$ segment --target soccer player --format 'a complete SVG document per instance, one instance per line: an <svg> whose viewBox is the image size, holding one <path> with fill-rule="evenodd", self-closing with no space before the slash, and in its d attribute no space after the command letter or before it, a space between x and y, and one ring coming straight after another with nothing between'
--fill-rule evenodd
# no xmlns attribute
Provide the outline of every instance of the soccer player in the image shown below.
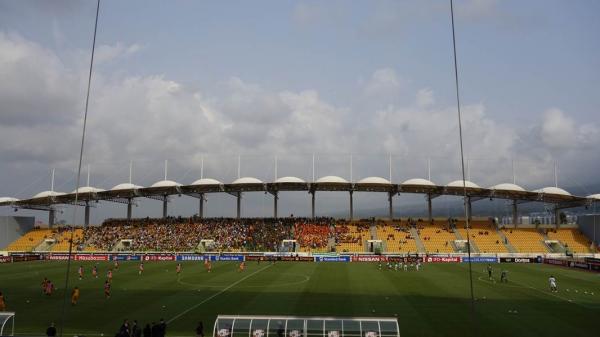
<svg viewBox="0 0 600 337"><path fill-rule="evenodd" d="M382 268L382 264L380 260L378 264L378 269L381 270Z"/></svg>
<svg viewBox="0 0 600 337"><path fill-rule="evenodd" d="M98 271L97 266L93 266L92 273L93 277L98 278Z"/></svg>
<svg viewBox="0 0 600 337"><path fill-rule="evenodd" d="M0 292L0 312L5 311L6 311L6 304L4 296L2 292Z"/></svg>
<svg viewBox="0 0 600 337"><path fill-rule="evenodd" d="M113 269L109 269L107 273L107 276L108 282L112 282L113 275L112 270Z"/></svg>
<svg viewBox="0 0 600 337"><path fill-rule="evenodd" d="M406 271L408 270L408 262L405 262L403 265L403 270Z"/></svg>
<svg viewBox="0 0 600 337"><path fill-rule="evenodd" d="M104 286L104 293L105 299L109 299L111 295L111 285L109 281L107 280L106 279Z"/></svg>
<svg viewBox="0 0 600 337"><path fill-rule="evenodd" d="M47 276L46 278L45 276L41 284L42 289L42 293L44 293L44 295L46 291L46 287L48 282Z"/></svg>
<svg viewBox="0 0 600 337"><path fill-rule="evenodd" d="M487 268L488 276L489 280L493 280L493 275L492 277L493 270L491 264L488 264Z"/></svg>
<svg viewBox="0 0 600 337"><path fill-rule="evenodd" d="M508 283L507 272L507 270L502 270L501 273L501 280L500 278L501 283Z"/></svg>
<svg viewBox="0 0 600 337"><path fill-rule="evenodd" d="M139 266L139 275L143 275L142 274L144 271L144 264L142 261Z"/></svg>
<svg viewBox="0 0 600 337"><path fill-rule="evenodd" d="M558 292L557 287L556 279L551 275L549 279L550 289L551 292Z"/></svg>
<svg viewBox="0 0 600 337"><path fill-rule="evenodd" d="M182 269L181 270L182 266L181 268L181 263L178 263L176 267L176 272L178 276L180 274Z"/></svg>
<svg viewBox="0 0 600 337"><path fill-rule="evenodd" d="M51 296L53 291L54 291L54 286L53 284L49 279L46 284L45 293L47 296Z"/></svg>
<svg viewBox="0 0 600 337"><path fill-rule="evenodd" d="M118 260L115 260L114 263L114 269L117 270L119 269L119 264Z"/></svg>
<svg viewBox="0 0 600 337"><path fill-rule="evenodd" d="M77 304L77 302L79 299L80 295L80 291L78 287L74 287L73 291L72 292L71 298L71 302L73 306Z"/></svg>
<svg viewBox="0 0 600 337"><path fill-rule="evenodd" d="M83 267L81 264L78 269L79 280L81 281L83 278Z"/></svg>
<svg viewBox="0 0 600 337"><path fill-rule="evenodd" d="M209 261L208 261L206 266L208 273L210 273L212 268L212 263Z"/></svg>
<svg viewBox="0 0 600 337"><path fill-rule="evenodd" d="M420 263L417 259L416 265L415 263L416 271L419 271L420 265Z"/></svg>
<svg viewBox="0 0 600 337"><path fill-rule="evenodd" d="M245 268L245 262L242 261L239 266L239 272L243 272Z"/></svg>

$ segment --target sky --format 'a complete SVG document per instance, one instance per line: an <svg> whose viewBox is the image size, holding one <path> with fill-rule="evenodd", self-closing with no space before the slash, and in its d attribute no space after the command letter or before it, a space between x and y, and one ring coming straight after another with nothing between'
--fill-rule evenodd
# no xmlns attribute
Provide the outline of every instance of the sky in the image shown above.
<svg viewBox="0 0 600 337"><path fill-rule="evenodd" d="M461 178L449 1L172 1L101 1L81 183L86 186L88 164L91 185L106 189L129 180L129 164L133 163L133 183L146 186L164 178L164 160L168 160L168 178L187 185L202 176L230 182L238 177L238 157L241 176L252 176L267 181L283 176L298 176L309 181L329 174L355 181L368 176L390 177L395 184L414 177L428 178L428 161L432 180L441 185ZM585 194L599 193L600 141L600 22L596 19L600 3L592 0L565 1L457 0L454 5L465 152L469 179L484 187L514 180L528 190L555 185L554 166L558 167L558 185ZM51 187L51 169L56 169L55 190L65 192L75 190L96 1L0 0L0 195L25 199ZM309 215L310 198L304 192L282 194L279 214ZM270 216L272 197L259 193L247 193L243 203L243 216ZM337 213L348 208L348 196L337 193L319 193L317 215ZM206 211L209 216L233 216L236 199L227 195L209 196ZM103 202L92 210L92 222L99 223L106 217L125 217L125 206ZM188 216L197 212L197 199L175 196L170 202L170 214ZM355 209L385 208L386 195L355 195ZM139 199L133 216L161 216L162 205L156 200ZM33 215L46 222L46 213L3 208L0 215ZM424 202L422 196L398 196L397 206ZM58 218L72 223L73 209L66 206ZM81 223L81 209L74 220Z"/></svg>

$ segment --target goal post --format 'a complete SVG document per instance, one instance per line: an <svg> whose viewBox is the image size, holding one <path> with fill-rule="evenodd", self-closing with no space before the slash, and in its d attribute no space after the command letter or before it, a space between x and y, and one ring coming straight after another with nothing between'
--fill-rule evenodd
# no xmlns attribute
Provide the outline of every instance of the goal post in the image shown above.
<svg viewBox="0 0 600 337"><path fill-rule="evenodd" d="M231 315L219 315L215 321L213 329L213 337L400 337L400 333L397 319L388 317L323 317L301 316L253 316Z"/></svg>
<svg viewBox="0 0 600 337"><path fill-rule="evenodd" d="M14 336L15 330L15 312L0 312L0 336Z"/></svg>

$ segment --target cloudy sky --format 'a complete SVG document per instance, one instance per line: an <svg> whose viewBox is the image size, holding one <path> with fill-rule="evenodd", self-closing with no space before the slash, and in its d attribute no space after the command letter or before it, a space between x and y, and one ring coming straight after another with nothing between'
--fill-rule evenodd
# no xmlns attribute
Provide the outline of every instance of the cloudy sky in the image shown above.
<svg viewBox="0 0 600 337"><path fill-rule="evenodd" d="M293 175L312 180L312 153L316 155L315 176L336 175L355 180L374 175L389 177L389 158L391 153L393 182L427 175L427 161L431 161L431 179L440 185L458 179L460 174L449 7L448 1L265 1L261 2L123 1L104 0L101 4L84 161L91 169L91 184L105 189L128 180L129 161L134 161L133 183L147 186L164 178L164 160L169 160L168 178L185 184L200 178L202 157L205 176L229 182L237 178L237 161L241 154L241 175L272 181L278 157L278 176ZM456 0L457 43L466 152L470 179L483 186L512 180L513 161L518 184L531 189L554 184L553 166L558 163L558 185L591 194L599 184L600 150L600 22L596 17L600 7L599 1L528 1ZM0 196L27 198L50 187L50 169L56 168L55 190L68 192L74 189L96 1L3 1L0 5ZM308 215L309 197L303 193L283 194L280 214ZM246 216L270 215L272 197L258 193L246 195L243 208ZM209 216L233 215L236 200L229 196L211 196L206 207ZM318 197L320 214L347 209L347 196L327 192ZM190 215L197 212L197 200L183 196L172 198L170 214ZM105 203L93 211L93 222L126 215L124 206ZM162 207L158 201L140 199L135 216L160 216ZM357 209L384 207L385 196L357 195ZM33 214L45 220L45 213L21 211L17 214ZM60 217L71 221L68 207ZM4 208L1 214L14 214Z"/></svg>

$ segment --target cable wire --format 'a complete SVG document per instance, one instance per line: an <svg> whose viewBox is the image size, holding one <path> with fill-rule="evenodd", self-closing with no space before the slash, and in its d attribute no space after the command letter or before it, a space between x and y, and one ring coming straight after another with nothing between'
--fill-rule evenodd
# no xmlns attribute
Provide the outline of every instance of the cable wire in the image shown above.
<svg viewBox="0 0 600 337"><path fill-rule="evenodd" d="M59 328L59 336L63 337L65 314L69 285L69 281L71 262L71 258L73 246L74 230L73 224L75 224L78 204L78 198L80 183L81 171L85 140L86 128L88 112L91 83L96 40L98 21L100 2L100 0L97 0L97 4L94 28L92 47L87 86L87 90L84 114L82 136L79 157L75 195L73 215L73 221L70 227L70 232L69 247L63 298L61 318Z"/></svg>
<svg viewBox="0 0 600 337"><path fill-rule="evenodd" d="M470 215L470 199L467 193L465 177L465 168L463 142L462 129L461 110L459 89L458 70L456 46L455 27L454 17L453 0L450 0L450 9L451 19L452 35L455 83L457 107L457 110L459 133L460 151L463 186L463 197L465 216L465 220L467 239L468 269L469 273L469 283L471 302L471 325L473 329L474 335L477 335L477 322L475 318L475 304L473 284L472 264L471 259L471 248L469 228L470 228L470 223L469 219Z"/></svg>

